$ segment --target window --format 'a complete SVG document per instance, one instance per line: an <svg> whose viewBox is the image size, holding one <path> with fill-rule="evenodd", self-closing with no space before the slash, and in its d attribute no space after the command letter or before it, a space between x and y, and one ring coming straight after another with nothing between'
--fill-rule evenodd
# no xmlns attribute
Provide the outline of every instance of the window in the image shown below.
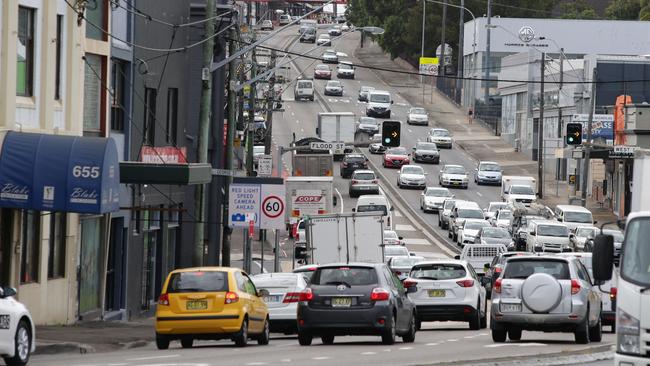
<svg viewBox="0 0 650 366"><path fill-rule="evenodd" d="M124 68L125 68L124 62L119 60L113 59L111 63L111 79L112 91L111 95L112 99L111 106L111 130L123 132L124 128L125 111L124 109L125 101L125 88L126 80Z"/></svg>
<svg viewBox="0 0 650 366"><path fill-rule="evenodd" d="M84 91L83 122L83 127L84 133L89 132L93 135L99 136L101 133L101 115L102 107L101 103L102 93L102 82L103 60L101 56L87 53L85 56L85 68Z"/></svg>
<svg viewBox="0 0 650 366"><path fill-rule="evenodd" d="M144 118L144 132L143 140L144 138L144 143L150 146L153 146L155 141L155 122L156 104L157 90L153 88L145 88L145 100L144 107L145 105Z"/></svg>
<svg viewBox="0 0 650 366"><path fill-rule="evenodd" d="M17 76L16 93L18 96L33 97L33 82L34 60L35 38L34 40L35 30L35 10L30 8L23 7L19 7L18 18L18 23L17 62L17 67L16 72Z"/></svg>
<svg viewBox="0 0 650 366"><path fill-rule="evenodd" d="M61 90L61 74L62 52L63 30L63 15L57 15L56 34L56 53L55 76L55 100L61 100L62 93Z"/></svg>
<svg viewBox="0 0 650 366"><path fill-rule="evenodd" d="M102 30L103 29L107 29L106 24L106 0L92 0L86 2L85 15L87 21L86 32L86 37L97 40L105 40L106 38Z"/></svg>
<svg viewBox="0 0 650 366"><path fill-rule="evenodd" d="M180 272L172 274L169 281L169 285L167 289L167 293L178 293L201 292L224 292L228 291L228 273L221 271L197 271L195 272Z"/></svg>
<svg viewBox="0 0 650 366"><path fill-rule="evenodd" d="M21 243L22 247L21 254L21 264L20 283L29 283L38 282L40 251L40 211L23 210L22 219L22 238Z"/></svg>
<svg viewBox="0 0 650 366"><path fill-rule="evenodd" d="M167 99L167 142L175 147L177 139L178 115L178 88L168 88Z"/></svg>
<svg viewBox="0 0 650 366"><path fill-rule="evenodd" d="M65 213L50 213L50 247L48 259L48 279L60 278L65 277L66 243L66 225L67 217Z"/></svg>

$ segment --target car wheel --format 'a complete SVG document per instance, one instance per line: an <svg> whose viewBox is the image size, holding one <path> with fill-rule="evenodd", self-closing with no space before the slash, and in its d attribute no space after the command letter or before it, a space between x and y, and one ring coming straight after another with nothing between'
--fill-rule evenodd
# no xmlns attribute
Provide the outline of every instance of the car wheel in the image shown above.
<svg viewBox="0 0 650 366"><path fill-rule="evenodd" d="M397 324L395 315L393 315L389 326L385 330L383 334L382 335L382 343L385 345L392 345L395 343L396 333L396 324Z"/></svg>
<svg viewBox="0 0 650 366"><path fill-rule="evenodd" d="M182 348L192 348L193 344L193 340L194 341L192 337L184 337L180 339Z"/></svg>
<svg viewBox="0 0 650 366"><path fill-rule="evenodd" d="M479 330L480 328L481 319L480 310L480 300L478 305L476 309L475 314L469 322L469 326L470 330Z"/></svg>
<svg viewBox="0 0 650 366"><path fill-rule="evenodd" d="M242 323L241 329L240 330L236 336L234 337L234 341L237 347L245 347L247 346L248 338L248 320L249 319L245 318Z"/></svg>
<svg viewBox="0 0 650 366"><path fill-rule="evenodd" d="M391 112L388 112L387 117L388 118L390 119L391 117Z"/></svg>
<svg viewBox="0 0 650 366"><path fill-rule="evenodd" d="M321 340L323 344L327 345L331 345L334 343L335 337L336 336L330 335L324 335L326 336L321 336Z"/></svg>
<svg viewBox="0 0 650 366"><path fill-rule="evenodd" d="M415 340L415 335L417 330L416 327L416 323L415 318L416 318L415 314L413 314L409 323L409 328L407 333L402 336L402 339L404 343L413 343Z"/></svg>
<svg viewBox="0 0 650 366"><path fill-rule="evenodd" d="M521 341L522 331L521 329L516 329L512 328L514 329L508 329L507 334L508 332L508 338L513 341Z"/></svg>
<svg viewBox="0 0 650 366"><path fill-rule="evenodd" d="M416 317L416 329L417 331L421 330L422 326L422 320Z"/></svg>
<svg viewBox="0 0 650 366"><path fill-rule="evenodd" d="M480 328L482 329L486 329L487 327L487 300L486 303L483 315L480 319Z"/></svg>
<svg viewBox="0 0 650 366"><path fill-rule="evenodd" d="M156 343L157 349L161 350L165 350L169 348L170 341L168 337L164 335L158 334L156 334Z"/></svg>
<svg viewBox="0 0 650 366"><path fill-rule="evenodd" d="M22 366L27 364L29 360L32 344L32 339L31 328L25 320L21 320L18 325L14 339L14 357L4 359L8 366Z"/></svg>
<svg viewBox="0 0 650 366"><path fill-rule="evenodd" d="M268 317L267 317L264 324L264 328L263 331L257 338L258 345L268 345L270 340L270 326Z"/></svg>
<svg viewBox="0 0 650 366"><path fill-rule="evenodd" d="M498 343L502 343L506 341L507 334L506 329L495 323L495 322L491 321L491 335L494 342Z"/></svg>
<svg viewBox="0 0 650 366"><path fill-rule="evenodd" d="M441 227L442 227L442 223L440 219L438 221L438 226Z"/></svg>
<svg viewBox="0 0 650 366"><path fill-rule="evenodd" d="M302 332L299 332L298 335L298 340L300 345L303 346L307 346L311 345L312 341L313 338L311 334Z"/></svg>
<svg viewBox="0 0 650 366"><path fill-rule="evenodd" d="M597 324L593 327L590 328L589 333L589 340L592 342L601 342L602 338L602 321L599 315Z"/></svg>
<svg viewBox="0 0 650 366"><path fill-rule="evenodd" d="M590 329L588 323L588 315L587 315L583 321L578 325L574 333L575 341L576 343L581 344L588 344L590 339L590 337L589 333ZM589 313L589 308L587 308L587 314L590 314Z"/></svg>

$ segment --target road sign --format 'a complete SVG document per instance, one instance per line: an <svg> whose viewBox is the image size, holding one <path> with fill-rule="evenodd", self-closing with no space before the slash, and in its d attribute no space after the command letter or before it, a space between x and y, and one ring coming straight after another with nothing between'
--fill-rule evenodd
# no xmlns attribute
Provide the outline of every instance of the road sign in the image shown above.
<svg viewBox="0 0 650 366"><path fill-rule="evenodd" d="M229 176L231 177L235 176L235 172L234 170L222 169L212 169L212 175L221 176Z"/></svg>
<svg viewBox="0 0 650 366"><path fill-rule="evenodd" d="M618 146L614 146L614 149L609 151L609 155L608 153L609 158L627 159L632 158L633 158L635 153L639 148L640 147L634 146L616 145Z"/></svg>
<svg viewBox="0 0 650 366"><path fill-rule="evenodd" d="M229 227L236 228L248 228L252 220L255 228L264 229L282 229L285 227L284 222L284 207L285 187L283 178L238 177L234 177L229 192ZM268 208L264 209L265 204Z"/></svg>
<svg viewBox="0 0 650 366"><path fill-rule="evenodd" d="M258 161L257 174L260 177L270 177L272 174L272 162L273 160L271 155L261 155Z"/></svg>
<svg viewBox="0 0 650 366"><path fill-rule="evenodd" d="M310 149L313 150L333 150L340 151L344 150L345 146L345 144L341 142L311 142L310 145Z"/></svg>
<svg viewBox="0 0 650 366"><path fill-rule="evenodd" d="M419 70L420 74L431 75L438 75L438 69L439 59L436 57L420 57L419 62Z"/></svg>

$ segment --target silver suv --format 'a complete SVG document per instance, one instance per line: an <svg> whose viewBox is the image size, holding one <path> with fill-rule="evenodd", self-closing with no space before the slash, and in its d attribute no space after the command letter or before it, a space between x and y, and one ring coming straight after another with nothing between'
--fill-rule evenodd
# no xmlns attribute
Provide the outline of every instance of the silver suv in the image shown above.
<svg viewBox="0 0 650 366"><path fill-rule="evenodd" d="M591 279L588 271L578 259L554 256L537 256L527 255L508 258L504 270L493 286L490 325L492 337L495 342L505 342L507 337L514 341L520 341L523 330L553 332L574 332L576 343L585 344L591 342L600 342L602 338L601 321L601 298Z"/></svg>

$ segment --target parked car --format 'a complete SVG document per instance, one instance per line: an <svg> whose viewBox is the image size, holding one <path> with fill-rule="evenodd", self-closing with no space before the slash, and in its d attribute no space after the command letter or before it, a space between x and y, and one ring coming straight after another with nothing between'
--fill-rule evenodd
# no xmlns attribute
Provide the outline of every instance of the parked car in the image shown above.
<svg viewBox="0 0 650 366"><path fill-rule="evenodd" d="M449 229L450 217L451 211L454 206L456 199L452 198L448 198L443 201L441 209L438 210L438 226L444 229Z"/></svg>
<svg viewBox="0 0 650 366"><path fill-rule="evenodd" d="M427 141L436 143L437 147L443 147L451 149L453 144L452 139L448 130L440 128L434 128L429 131L429 133L427 137Z"/></svg>
<svg viewBox="0 0 650 366"><path fill-rule="evenodd" d="M259 345L269 344L269 334L270 328L268 307L262 299L270 293L265 290L258 291L248 275L239 268L213 267L199 267L173 270L167 277L157 304L155 320L156 344L158 349L168 349L170 341L179 339L183 348L191 348L195 339L232 339L236 345L242 347L247 345L249 338L256 339ZM195 317L197 313L201 314L200 318Z"/></svg>
<svg viewBox="0 0 650 366"><path fill-rule="evenodd" d="M387 147L382 144L382 135L383 134L379 133L372 136L371 141L372 141L369 146L369 152L372 154L384 154L387 149ZM371 118L373 117L368 117Z"/></svg>
<svg viewBox="0 0 650 366"><path fill-rule="evenodd" d="M414 162L421 162L439 164L440 160L440 154L435 143L429 142L418 142L414 148L413 146L413 158Z"/></svg>
<svg viewBox="0 0 650 366"><path fill-rule="evenodd" d="M346 61L340 61L337 67L337 77L341 79L345 78L346 79L354 79L355 77L355 68L350 62Z"/></svg>
<svg viewBox="0 0 650 366"><path fill-rule="evenodd" d="M487 207L488 208L484 209L486 219L490 220L491 219L493 218L497 211L502 209L506 209L509 207L508 203L500 201L496 201L494 202L490 202Z"/></svg>
<svg viewBox="0 0 650 366"><path fill-rule="evenodd" d="M372 136L377 134L380 128L379 123L375 118L362 116L357 122L356 130L360 132L366 133ZM381 133L378 141L381 143Z"/></svg>
<svg viewBox="0 0 650 366"><path fill-rule="evenodd" d="M368 96L370 92L375 90L375 88L374 87L366 86L361 86L361 87L358 94L358 100L363 102L367 102L368 100Z"/></svg>
<svg viewBox="0 0 650 366"><path fill-rule="evenodd" d="M343 85L340 81L336 80L331 80L326 83L326 84L324 88L324 95L329 96L343 96Z"/></svg>
<svg viewBox="0 0 650 366"><path fill-rule="evenodd" d="M308 284L304 277L299 273L266 273L253 276L251 278L258 291L265 290L269 292L269 296L264 296L263 299L269 309L270 332L278 332L286 334L293 334L297 332L297 304L300 299L300 293L305 290Z"/></svg>
<svg viewBox="0 0 650 366"><path fill-rule="evenodd" d="M391 230L384 230L383 235L383 244L386 245L400 245L404 246L405 244L402 237L398 235L395 231Z"/></svg>
<svg viewBox="0 0 650 366"><path fill-rule="evenodd" d="M349 185L349 193L350 197L357 197L364 194L379 194L378 178L375 173L371 170L356 170L351 174L351 179Z"/></svg>
<svg viewBox="0 0 650 366"><path fill-rule="evenodd" d="M505 209L500 209L495 213L493 217L490 221L491 222L493 226L498 227L506 228L506 229L510 228L511 224L512 217L512 211Z"/></svg>
<svg viewBox="0 0 650 366"><path fill-rule="evenodd" d="M452 165L448 164L443 166L439 173L439 185L442 187L459 187L467 189L469 184L468 181L469 181L468 174L464 167L460 165Z"/></svg>
<svg viewBox="0 0 650 366"><path fill-rule="evenodd" d="M298 316L300 320L298 328L298 338L300 345L306 346L311 344L314 336L320 336L323 344L333 344L335 336L352 335L377 335L382 337L382 343L389 345L394 344L397 335L401 336L403 341L409 343L414 342L416 333L415 318L415 307L407 296L407 291L399 280L393 275L385 264L365 264L348 263L319 266L315 272L310 286L301 294L301 301L298 306Z"/></svg>
<svg viewBox="0 0 650 366"><path fill-rule="evenodd" d="M385 168L390 167L395 168L399 168L403 165L408 165L410 162L409 155L406 149L402 147L395 147L386 150L384 154L383 161L383 167Z"/></svg>
<svg viewBox="0 0 650 366"><path fill-rule="evenodd" d="M392 257L387 263L392 272L401 280L405 280L408 276L411 270L414 265L420 262L424 262L426 259L421 256L403 256L401 257Z"/></svg>
<svg viewBox="0 0 650 366"><path fill-rule="evenodd" d="M260 29L263 30L273 30L274 28L273 24L271 20L263 20L260 25Z"/></svg>
<svg viewBox="0 0 650 366"><path fill-rule="evenodd" d="M467 321L471 330L485 329L487 325L487 311L486 292L473 268L465 261L449 259L421 262L414 265L410 272L409 276L404 282L404 287L417 289L408 296L415 303L417 318L417 328L420 329L422 321Z"/></svg>
<svg viewBox="0 0 650 366"><path fill-rule="evenodd" d="M596 227L590 227L584 226L586 227L581 227L577 228L575 232L570 234L570 239L573 250L578 251L585 251L585 245L587 241L594 238L599 233L599 229Z"/></svg>
<svg viewBox="0 0 650 366"><path fill-rule="evenodd" d="M317 79L331 79L331 71L330 67L326 65L320 64L321 65L317 65L314 69L314 78Z"/></svg>
<svg viewBox="0 0 650 366"><path fill-rule="evenodd" d="M384 261L388 261L389 259L393 257L404 256L408 256L410 255L408 250L405 246L399 245L385 245L384 248Z"/></svg>
<svg viewBox="0 0 650 366"><path fill-rule="evenodd" d="M464 246L468 244L475 244L476 237L481 229L487 227L492 227L486 220L482 219L465 219L462 223L458 228L457 239L456 241L459 246Z"/></svg>
<svg viewBox="0 0 650 366"><path fill-rule="evenodd" d="M33 319L29 311L25 305L15 299L17 292L14 288L7 286L0 286L0 354L8 366L21 366L27 364L36 347L36 332Z"/></svg>
<svg viewBox="0 0 650 366"><path fill-rule="evenodd" d="M400 169L397 175L397 186L400 188L414 187L420 189L426 189L426 176L427 174L422 167L414 165L403 165Z"/></svg>
<svg viewBox="0 0 650 366"><path fill-rule="evenodd" d="M429 122L429 118L427 113L425 109L420 107L413 107L409 109L407 116L407 124L412 124L423 125L428 126Z"/></svg>
<svg viewBox="0 0 650 366"><path fill-rule="evenodd" d="M474 181L479 185L483 184L502 185L502 168L498 163L489 161L480 161L475 169L474 174Z"/></svg>
<svg viewBox="0 0 650 366"><path fill-rule="evenodd" d="M340 173L342 178L350 178L352 174L355 170L362 169L367 169L368 165L368 159L364 155L360 154L346 154L342 159L340 165Z"/></svg>
<svg viewBox="0 0 650 366"><path fill-rule="evenodd" d="M454 197L451 193L448 188L434 187L427 187L422 193L420 199L420 209L424 212L429 212L433 211L438 212L443 206L444 201L448 198Z"/></svg>
<svg viewBox="0 0 650 366"><path fill-rule="evenodd" d="M332 50L326 50L323 54L321 58L324 63L334 63L334 64L338 63L339 59L337 54L336 51Z"/></svg>
<svg viewBox="0 0 650 366"><path fill-rule="evenodd" d="M514 256L508 258L503 273L495 282L492 293L490 328L494 342L505 342L507 337L514 341L520 341L523 331L573 332L576 343L585 344L591 342L600 342L602 338L601 315L601 298L594 286L584 265L577 258L565 258L557 256Z"/></svg>

